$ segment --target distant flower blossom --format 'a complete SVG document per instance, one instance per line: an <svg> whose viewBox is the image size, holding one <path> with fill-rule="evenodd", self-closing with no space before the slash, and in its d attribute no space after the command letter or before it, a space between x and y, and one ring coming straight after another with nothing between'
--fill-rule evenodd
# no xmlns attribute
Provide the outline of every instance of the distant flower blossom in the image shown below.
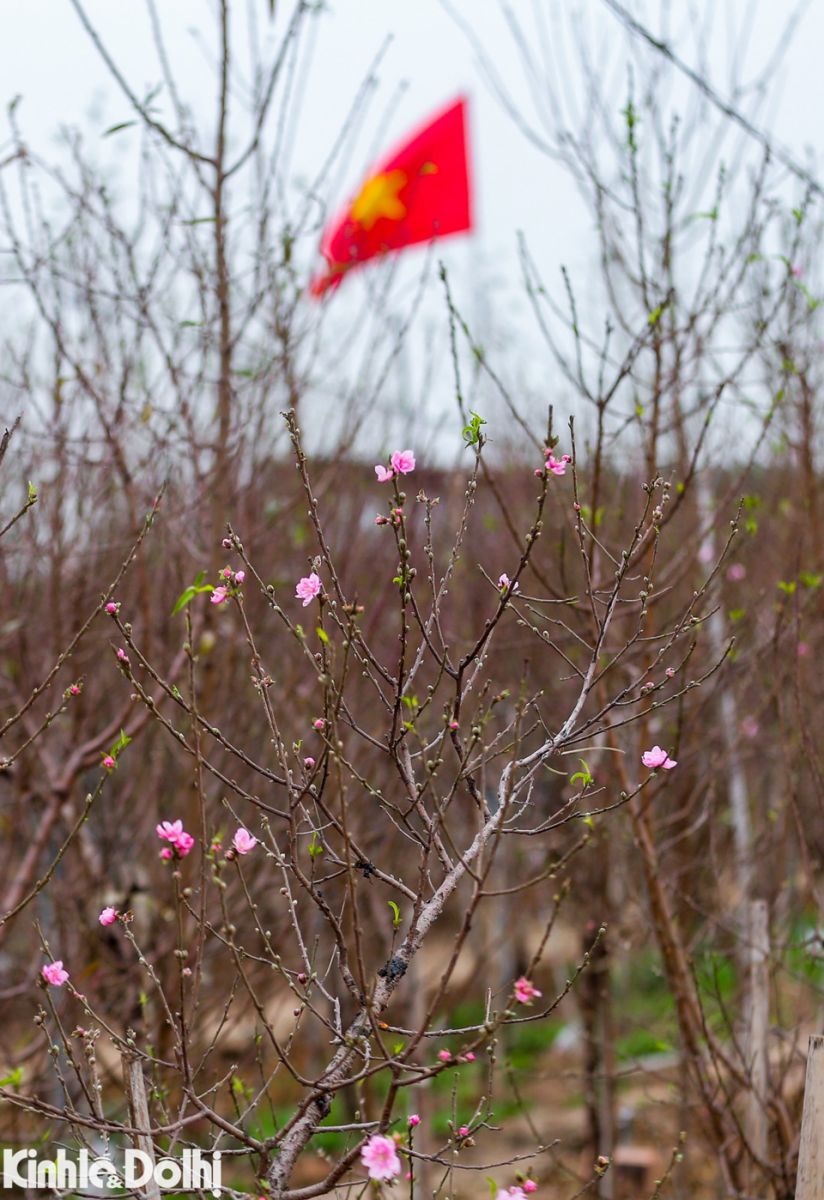
<svg viewBox="0 0 824 1200"><path fill-rule="evenodd" d="M704 543L700 548L698 554L698 559L701 564L705 565L710 563L714 557L714 550L712 544L708 543Z"/></svg>
<svg viewBox="0 0 824 1200"><path fill-rule="evenodd" d="M530 980L522 975L515 983L514 988L516 1000L520 1003L525 1004L530 1004L533 999L542 997L542 992L535 987Z"/></svg>
<svg viewBox="0 0 824 1200"><path fill-rule="evenodd" d="M62 960L56 960L54 962L44 965L42 969L42 975L48 984L57 987L63 986L69 980L69 973L64 969Z"/></svg>
<svg viewBox="0 0 824 1200"><path fill-rule="evenodd" d="M810 647L808 643L804 641L799 641L797 645L797 653L798 657L807 657L810 652Z"/></svg>
<svg viewBox="0 0 824 1200"><path fill-rule="evenodd" d="M518 581L512 582L506 573L502 573L499 577L498 582L499 589L504 593L511 591L513 593L519 591L519 585Z"/></svg>
<svg viewBox="0 0 824 1200"><path fill-rule="evenodd" d="M393 468L396 473L405 475L410 473L415 469L416 463L415 456L412 450L408 449L401 451L396 451L392 453L390 461Z"/></svg>
<svg viewBox="0 0 824 1200"><path fill-rule="evenodd" d="M117 910L113 907L109 906L104 908L99 915L99 923L103 926L108 926L114 923L117 918Z"/></svg>
<svg viewBox="0 0 824 1200"><path fill-rule="evenodd" d="M366 1169L370 1179L378 1181L389 1181L401 1173L401 1163L398 1156L396 1142L391 1138L384 1135L376 1134L369 1138L361 1149L361 1160Z"/></svg>
<svg viewBox="0 0 824 1200"><path fill-rule="evenodd" d="M759 723L754 716L748 715L741 721L741 729L743 734L750 739L757 737L760 729Z"/></svg>
<svg viewBox="0 0 824 1200"><path fill-rule="evenodd" d="M162 840L168 841L180 857L186 857L195 844L195 839L182 828L182 821L178 820L174 822L164 821L156 826L157 836ZM172 851L167 848L160 855L165 858L172 858Z"/></svg>
<svg viewBox="0 0 824 1200"><path fill-rule="evenodd" d="M740 563L733 563L727 571L727 578L732 582L741 582L746 576L746 567Z"/></svg>
<svg viewBox="0 0 824 1200"><path fill-rule="evenodd" d="M497 1191L497 1200L525 1200L524 1190L520 1186L514 1185L510 1188Z"/></svg>
<svg viewBox="0 0 824 1200"><path fill-rule="evenodd" d="M213 589L210 598L210 604L217 606L223 604L228 598L228 590L225 585L221 585Z"/></svg>
<svg viewBox="0 0 824 1200"><path fill-rule="evenodd" d="M389 482L394 476L394 471L381 464L377 464L374 468L378 483Z"/></svg>
<svg viewBox="0 0 824 1200"><path fill-rule="evenodd" d="M233 846L236 852L241 855L245 855L252 851L257 844L257 839L252 835L245 828L241 827L235 833L233 839Z"/></svg>
<svg viewBox="0 0 824 1200"><path fill-rule="evenodd" d="M309 576L301 578L296 586L296 598L301 599L304 607L308 606L314 598L320 594L322 585L319 576L313 571Z"/></svg>
<svg viewBox="0 0 824 1200"><path fill-rule="evenodd" d="M550 451L546 451L546 468L553 474L557 476L562 476L565 474L567 465L571 460L571 456L567 454L562 455L561 459L556 459Z"/></svg>
<svg viewBox="0 0 824 1200"><path fill-rule="evenodd" d="M670 770L677 766L677 762L669 757L666 751L656 744L651 750L645 751L642 755L642 764L648 768L653 769L663 768L665 770Z"/></svg>
<svg viewBox="0 0 824 1200"><path fill-rule="evenodd" d="M801 279L804 275L804 269L801 265L797 264L792 264L790 267L790 273L793 277L797 279Z"/></svg>

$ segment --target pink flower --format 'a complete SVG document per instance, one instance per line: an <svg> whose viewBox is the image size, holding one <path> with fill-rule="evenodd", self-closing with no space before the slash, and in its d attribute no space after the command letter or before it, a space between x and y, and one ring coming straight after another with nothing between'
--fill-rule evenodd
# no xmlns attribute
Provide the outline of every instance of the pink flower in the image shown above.
<svg viewBox="0 0 824 1200"><path fill-rule="evenodd" d="M414 1127L420 1124L421 1119L418 1114L414 1113L408 1117L408 1124L410 1127Z"/></svg>
<svg viewBox="0 0 824 1200"><path fill-rule="evenodd" d="M733 563L730 567L727 573L727 578L732 582L739 582L746 577L746 567L740 563Z"/></svg>
<svg viewBox="0 0 824 1200"><path fill-rule="evenodd" d="M313 723L313 728L319 731L325 729L325 721L321 718L317 718Z"/></svg>
<svg viewBox="0 0 824 1200"><path fill-rule="evenodd" d="M388 518L379 514L375 516L374 523L377 526L385 525L390 523Z"/></svg>
<svg viewBox="0 0 824 1200"><path fill-rule="evenodd" d="M221 577L227 579L231 579L232 573L231 569L228 565L219 572Z"/></svg>
<svg viewBox="0 0 824 1200"><path fill-rule="evenodd" d="M226 585L221 585L213 589L210 598L210 604L217 606L225 602L228 598L228 591Z"/></svg>
<svg viewBox="0 0 824 1200"><path fill-rule="evenodd" d="M499 577L498 586L502 593L505 593L511 590L512 593L519 591L519 584L517 580L513 585L507 573L502 573Z"/></svg>
<svg viewBox="0 0 824 1200"><path fill-rule="evenodd" d="M164 821L156 826L156 833L159 838L170 842L174 844L183 832L182 820L178 820L174 822Z"/></svg>
<svg viewBox="0 0 824 1200"><path fill-rule="evenodd" d="M793 277L799 279L803 277L804 273L804 269L801 265L797 264L793 264L790 268L790 272Z"/></svg>
<svg viewBox="0 0 824 1200"><path fill-rule="evenodd" d="M449 723L450 730L457 730L459 727L459 722L456 720L451 720Z"/></svg>
<svg viewBox="0 0 824 1200"><path fill-rule="evenodd" d="M109 906L104 908L99 915L99 923L103 926L108 926L112 924L116 921L118 915L117 910L113 907Z"/></svg>
<svg viewBox="0 0 824 1200"><path fill-rule="evenodd" d="M645 751L642 755L642 761L643 765L651 769L655 769L662 768L666 770L671 770L677 765L676 761L669 758L668 753L656 744L651 750Z"/></svg>
<svg viewBox="0 0 824 1200"><path fill-rule="evenodd" d="M314 598L320 594L321 590L321 581L318 575L314 571L307 577L301 578L296 586L296 598L301 599L304 607L308 606Z"/></svg>
<svg viewBox="0 0 824 1200"><path fill-rule="evenodd" d="M306 769L312 769L315 765L315 760L312 756L308 756L304 758L304 765Z"/></svg>
<svg viewBox="0 0 824 1200"><path fill-rule="evenodd" d="M113 615L117 613L119 609L119 604L113 601L109 601L105 606L105 610L107 614Z"/></svg>
<svg viewBox="0 0 824 1200"><path fill-rule="evenodd" d="M438 1059L442 1062L449 1062L452 1058L452 1053L448 1050L444 1049L438 1052Z"/></svg>
<svg viewBox="0 0 824 1200"><path fill-rule="evenodd" d="M164 847L160 852L160 858L164 860L168 860L173 858L173 851L168 847Z"/></svg>
<svg viewBox="0 0 824 1200"><path fill-rule="evenodd" d="M675 669L671 667L667 667L665 671L666 678L672 679L675 675Z"/></svg>
<svg viewBox="0 0 824 1200"><path fill-rule="evenodd" d="M233 846L236 852L241 855L245 855L252 851L257 844L257 839L242 827L235 832L233 839Z"/></svg>
<svg viewBox="0 0 824 1200"><path fill-rule="evenodd" d="M42 969L42 975L48 984L59 988L69 980L69 973L64 969L62 960L56 960L54 962L44 965Z"/></svg>
<svg viewBox="0 0 824 1200"><path fill-rule="evenodd" d="M396 1144L392 1138L384 1135L376 1134L369 1138L361 1148L361 1159L370 1179L378 1181L384 1181L394 1179L401 1171L401 1163L397 1153Z"/></svg>
<svg viewBox="0 0 824 1200"><path fill-rule="evenodd" d="M528 1005L536 998L540 998L543 994L525 976L521 976L515 983L514 988L516 1000L520 1003Z"/></svg>
<svg viewBox="0 0 824 1200"><path fill-rule="evenodd" d="M529 1194L533 1193L538 1189L538 1184L534 1180L527 1178L522 1185L522 1189L524 1193Z"/></svg>
<svg viewBox="0 0 824 1200"><path fill-rule="evenodd" d="M81 687L77 684L71 684L68 690L70 694L74 696L79 695L81 691Z"/></svg>
<svg viewBox="0 0 824 1200"><path fill-rule="evenodd" d="M102 760L102 764L106 769L111 770L115 768L116 764L114 757L111 755L105 755Z"/></svg>
<svg viewBox="0 0 824 1200"><path fill-rule="evenodd" d="M121 646L116 652L116 656L118 660L128 663L129 661L128 656L125 650Z"/></svg>
<svg viewBox="0 0 824 1200"><path fill-rule="evenodd" d="M804 641L799 641L797 645L797 653L798 657L804 657L808 656L810 652L810 648L808 643Z"/></svg>
<svg viewBox="0 0 824 1200"><path fill-rule="evenodd" d="M562 455L561 459L555 459L554 455L549 451L545 451L546 457L546 467L553 475L562 476L565 474L567 464L571 461L571 456L567 454Z"/></svg>
<svg viewBox="0 0 824 1200"><path fill-rule="evenodd" d="M523 1189L517 1185L513 1185L510 1189L500 1190L497 1194L497 1200L525 1200Z"/></svg>
<svg viewBox="0 0 824 1200"><path fill-rule="evenodd" d="M406 474L410 473L414 470L416 465L415 456L412 450L406 449L406 450L393 452L390 459L393 469L399 474Z"/></svg>
<svg viewBox="0 0 824 1200"><path fill-rule="evenodd" d="M184 857L189 854L195 843L195 840L193 836L184 831L178 838L175 844L175 848L180 857Z"/></svg>
<svg viewBox="0 0 824 1200"><path fill-rule="evenodd" d="M195 839L182 828L182 821L178 820L174 822L164 821L156 826L157 836L163 840L168 841L180 857L186 857L195 844ZM168 859L173 856L173 852L167 848L161 852L161 857Z"/></svg>
<svg viewBox="0 0 824 1200"><path fill-rule="evenodd" d="M374 469L379 483L389 482L394 476L394 471L380 464L377 464Z"/></svg>
<svg viewBox="0 0 824 1200"><path fill-rule="evenodd" d="M743 734L749 739L753 739L758 736L760 727L757 720L754 716L750 715L744 718L741 723L741 729Z"/></svg>
<svg viewBox="0 0 824 1200"><path fill-rule="evenodd" d="M474 1052L470 1051L464 1055L464 1060L469 1063L476 1061L476 1056Z"/></svg>
<svg viewBox="0 0 824 1200"><path fill-rule="evenodd" d="M468 1137L470 1132L469 1127L465 1125L459 1127L458 1132L458 1137L464 1138Z"/></svg>
<svg viewBox="0 0 824 1200"><path fill-rule="evenodd" d="M245 570L240 570L235 573L234 577L234 581L237 586L241 585L245 580Z"/></svg>

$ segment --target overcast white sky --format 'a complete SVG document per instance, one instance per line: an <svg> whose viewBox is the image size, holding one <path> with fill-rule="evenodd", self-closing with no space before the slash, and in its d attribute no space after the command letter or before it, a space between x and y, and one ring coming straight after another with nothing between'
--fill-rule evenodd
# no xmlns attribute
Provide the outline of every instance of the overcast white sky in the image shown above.
<svg viewBox="0 0 824 1200"><path fill-rule="evenodd" d="M369 159L461 90L471 94L478 225L473 238L456 241L443 251L479 321L489 300L472 292L472 279L503 281L495 297L510 319L528 318L517 288L516 230L523 230L545 278L555 280L561 261L584 274L595 249L588 219L564 170L537 150L517 129L490 92L470 43L440 0L330 0L318 31L295 150L294 171L311 175L326 154L347 109L380 46L389 34L392 41L379 69L379 84L355 153L337 184L341 194L330 200L335 207L355 187ZM0 102L20 94L19 118L29 145L47 157L60 125L80 125L93 145L107 127L131 116L68 0L0 0L3 26L0 42ZM824 73L820 67L824 36L824 0L808 3L778 79L766 120L772 132L801 159L824 148ZM748 78L771 56L793 6L789 0L710 0L717 17L708 51L714 85L727 94L731 52L743 54ZM626 76L624 41L618 25L601 0L508 0L510 9L530 28L535 6L562 18L551 27L559 83L573 95L580 84L568 38L571 15L580 12L595 60L618 85L617 107ZM169 51L181 91L207 124L212 112L214 88L209 46L214 28L212 0L158 0ZM141 94L161 79L143 0L84 0L87 11L130 84ZM529 103L518 56L505 22L502 0L450 0L494 58L496 68L520 101ZM706 0L670 0L672 42L687 60L695 62L693 8L704 11ZM267 31L266 0L235 0L238 46L242 51L247 4L260 14L261 28ZM660 0L626 0L632 10L659 33ZM101 154L129 156L129 135L100 141ZM278 0L278 30L293 5ZM0 114L0 157L6 135ZM398 85L405 84L403 95L393 104Z"/></svg>

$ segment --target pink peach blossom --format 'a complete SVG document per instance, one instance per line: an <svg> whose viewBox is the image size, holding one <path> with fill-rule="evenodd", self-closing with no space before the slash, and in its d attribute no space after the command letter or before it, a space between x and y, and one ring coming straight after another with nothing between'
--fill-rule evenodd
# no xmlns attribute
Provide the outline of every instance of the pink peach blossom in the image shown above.
<svg viewBox="0 0 824 1200"><path fill-rule="evenodd" d="M361 1148L361 1160L366 1169L370 1179L378 1181L389 1181L401 1173L401 1163L397 1153L397 1146L393 1139L384 1135L376 1134L369 1138Z"/></svg>
<svg viewBox="0 0 824 1200"><path fill-rule="evenodd" d="M185 857L195 845L195 840L193 836L184 831L178 838L175 844L175 848L180 857Z"/></svg>
<svg viewBox="0 0 824 1200"><path fill-rule="evenodd" d="M163 821L156 826L156 833L158 837L171 843L175 843L183 831L182 821L178 820L173 822Z"/></svg>
<svg viewBox="0 0 824 1200"><path fill-rule="evenodd" d="M313 571L309 576L301 578L296 586L296 598L301 599L304 607L308 606L314 598L320 594L322 585L319 576Z"/></svg>
<svg viewBox="0 0 824 1200"><path fill-rule="evenodd" d="M561 459L556 459L551 451L545 451L546 457L546 468L553 474L562 477L565 473L567 465L571 460L571 456L567 454L562 455Z"/></svg>
<svg viewBox="0 0 824 1200"><path fill-rule="evenodd" d="M99 923L103 926L108 926L112 924L116 921L118 915L117 911L114 907L108 906L103 909L99 915Z"/></svg>
<svg viewBox="0 0 824 1200"><path fill-rule="evenodd" d="M463 1124L458 1130L458 1136L462 1138L468 1137L470 1132L469 1127Z"/></svg>
<svg viewBox="0 0 824 1200"><path fill-rule="evenodd" d="M758 736L760 728L758 720L754 716L750 715L744 718L741 723L741 728L742 732L747 738L752 739Z"/></svg>
<svg viewBox="0 0 824 1200"><path fill-rule="evenodd" d="M673 760L668 756L667 752L657 745L642 754L642 761L643 765L650 769L655 769L662 768L665 770L670 770L677 766L677 761Z"/></svg>
<svg viewBox="0 0 824 1200"><path fill-rule="evenodd" d="M313 728L319 731L325 729L325 721L321 718L317 718L313 723Z"/></svg>
<svg viewBox="0 0 824 1200"><path fill-rule="evenodd" d="M378 463L374 468L378 483L389 482L394 476L394 471Z"/></svg>
<svg viewBox="0 0 824 1200"><path fill-rule="evenodd" d="M410 1127L414 1127L420 1124L421 1118L417 1113L412 1113L408 1118L408 1124Z"/></svg>
<svg viewBox="0 0 824 1200"><path fill-rule="evenodd" d="M531 1004L532 1000L542 996L542 992L535 988L531 981L522 975L515 983L514 988L516 1000L520 1003L525 1004Z"/></svg>
<svg viewBox="0 0 824 1200"><path fill-rule="evenodd" d="M740 563L733 563L727 571L727 579L733 582L741 582L746 576L746 567Z"/></svg>
<svg viewBox="0 0 824 1200"><path fill-rule="evenodd" d="M502 573L499 577L498 584L500 590L505 593L510 591L513 593L519 591L519 585L518 581L512 582L506 573Z"/></svg>
<svg viewBox="0 0 824 1200"><path fill-rule="evenodd" d="M210 597L210 604L217 606L223 604L228 598L228 588L224 585L219 585L221 586L215 587Z"/></svg>
<svg viewBox="0 0 824 1200"><path fill-rule="evenodd" d="M113 615L117 613L119 609L119 604L113 601L109 601L105 606L105 610L108 614Z"/></svg>
<svg viewBox="0 0 824 1200"><path fill-rule="evenodd" d="M241 855L245 855L252 851L257 844L257 839L252 835L245 828L241 827L235 833L233 839L233 846L236 852Z"/></svg>
<svg viewBox="0 0 824 1200"><path fill-rule="evenodd" d="M438 1052L438 1059L442 1062L448 1062L452 1060L452 1055L450 1051L445 1049Z"/></svg>
<svg viewBox="0 0 824 1200"><path fill-rule="evenodd" d="M523 1188L514 1184L511 1188L498 1191L497 1196L497 1200L525 1200Z"/></svg>
<svg viewBox="0 0 824 1200"><path fill-rule="evenodd" d="M102 764L106 769L110 770L114 769L116 765L116 761L112 755L105 755L102 760Z"/></svg>
<svg viewBox="0 0 824 1200"><path fill-rule="evenodd" d="M667 667L665 671L666 678L672 679L675 675L675 669L671 667Z"/></svg>
<svg viewBox="0 0 824 1200"><path fill-rule="evenodd" d="M44 965L42 969L42 975L48 984L59 988L69 980L69 973L64 969L62 960L55 960L54 962Z"/></svg>
<svg viewBox="0 0 824 1200"><path fill-rule="evenodd" d="M116 656L118 660L128 663L129 661L128 656L125 650L121 646L116 652Z"/></svg>
<svg viewBox="0 0 824 1200"><path fill-rule="evenodd" d="M526 1179L522 1186L523 1193L529 1194L533 1193L538 1189L538 1185L533 1179Z"/></svg>
<svg viewBox="0 0 824 1200"><path fill-rule="evenodd" d="M164 860L169 860L173 858L173 851L168 847L164 847L160 852L160 858Z"/></svg>
<svg viewBox="0 0 824 1200"><path fill-rule="evenodd" d="M474 1052L470 1051L464 1055L464 1060L469 1063L476 1061L476 1056Z"/></svg>
<svg viewBox="0 0 824 1200"><path fill-rule="evenodd" d="M409 474L414 470L416 465L415 456L411 448L406 450L393 452L390 459L393 469L399 474Z"/></svg>
<svg viewBox="0 0 824 1200"><path fill-rule="evenodd" d="M245 580L245 570L240 570L235 573L234 577L234 581L237 586L241 585Z"/></svg>
<svg viewBox="0 0 824 1200"><path fill-rule="evenodd" d="M316 760L311 756L306 756L304 759L304 765L306 769L310 769L314 767Z"/></svg>

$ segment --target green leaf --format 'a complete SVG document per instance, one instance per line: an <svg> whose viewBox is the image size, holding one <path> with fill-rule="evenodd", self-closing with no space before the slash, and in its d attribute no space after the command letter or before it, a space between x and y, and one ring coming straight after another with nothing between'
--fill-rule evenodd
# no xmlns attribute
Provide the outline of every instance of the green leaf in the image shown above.
<svg viewBox="0 0 824 1200"><path fill-rule="evenodd" d="M792 595L796 592L797 585L796 581L786 581L780 580L777 586L786 595Z"/></svg>
<svg viewBox="0 0 824 1200"><path fill-rule="evenodd" d="M595 781L585 760L579 759L583 769L571 776L570 781L572 784L580 780L584 788Z"/></svg>
<svg viewBox="0 0 824 1200"><path fill-rule="evenodd" d="M0 1086L6 1087L19 1088L22 1083L24 1075L23 1068L19 1066L10 1071L10 1073L0 1080Z"/></svg>
<svg viewBox="0 0 824 1200"><path fill-rule="evenodd" d="M402 922L401 913L399 907L395 902L391 900L387 902L393 913L393 928L398 928Z"/></svg>
<svg viewBox="0 0 824 1200"><path fill-rule="evenodd" d="M468 446L477 446L481 439L481 426L485 425L487 422L475 412L471 410L471 421L463 427L462 435L464 440Z"/></svg>
<svg viewBox="0 0 824 1200"><path fill-rule="evenodd" d="M27 487L27 503L31 504L35 503L38 497L37 489L30 480Z"/></svg>
<svg viewBox="0 0 824 1200"><path fill-rule="evenodd" d="M171 616L175 616L185 608L195 596L202 593L215 591L213 585L204 585L205 571L200 571L197 576L193 584L186 588L183 593L179 596L171 613Z"/></svg>
<svg viewBox="0 0 824 1200"><path fill-rule="evenodd" d="M318 831L314 829L309 848L309 854L312 859L324 853L324 848L319 839Z"/></svg>
<svg viewBox="0 0 824 1200"><path fill-rule="evenodd" d="M316 629L316 633L318 637L324 644L328 644L330 639L326 632L322 627L318 626Z"/></svg>
<svg viewBox="0 0 824 1200"><path fill-rule="evenodd" d="M824 580L824 575L802 570L799 574L799 579L803 586L811 589L815 589L819 588Z"/></svg>
<svg viewBox="0 0 824 1200"><path fill-rule="evenodd" d="M131 120L123 122L114 125L105 130L102 136L106 137L123 130L135 126L138 122L135 120Z"/></svg>

